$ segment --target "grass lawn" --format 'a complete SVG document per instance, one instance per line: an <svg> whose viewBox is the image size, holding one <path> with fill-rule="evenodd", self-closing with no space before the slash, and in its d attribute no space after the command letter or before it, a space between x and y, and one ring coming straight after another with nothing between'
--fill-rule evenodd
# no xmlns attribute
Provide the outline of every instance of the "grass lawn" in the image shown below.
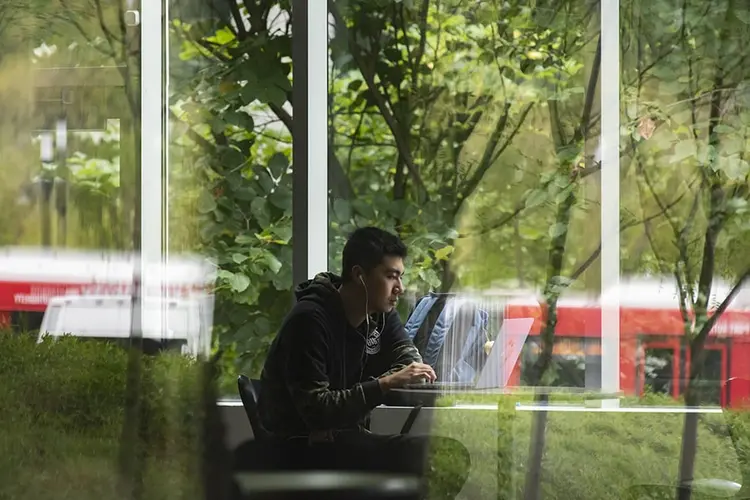
<svg viewBox="0 0 750 500"><path fill-rule="evenodd" d="M120 442L113 436L96 438L91 436L67 434L63 431L52 431L48 429L22 429L18 426L12 429L4 426L3 436L0 440L0 499L25 500L64 499L97 500L108 498L123 498L118 484L117 463ZM202 498L202 493L194 464L195 458L184 453L170 453L160 458L153 455L148 459L144 481L145 499L175 499Z"/></svg>
<svg viewBox="0 0 750 500"><path fill-rule="evenodd" d="M684 415L663 413L560 412L549 412L542 466L541 489L543 499L613 499L626 498L626 489L639 484L674 484L677 477ZM533 411L515 411L512 398L506 401L503 412L453 409L436 412L433 427L433 433L458 439L468 448L472 456L472 471L460 498L522 498L526 470L529 463L529 449ZM724 479L741 483L741 477L737 455L727 432L726 414L708 414L700 417L695 477ZM643 402L624 399L622 406L633 406ZM497 400L487 398L478 402L487 404ZM747 421L744 415L731 416ZM645 402L652 406L659 399ZM450 458L434 457L442 462ZM747 439L747 433L743 433L743 440ZM697 494L693 498L703 498Z"/></svg>

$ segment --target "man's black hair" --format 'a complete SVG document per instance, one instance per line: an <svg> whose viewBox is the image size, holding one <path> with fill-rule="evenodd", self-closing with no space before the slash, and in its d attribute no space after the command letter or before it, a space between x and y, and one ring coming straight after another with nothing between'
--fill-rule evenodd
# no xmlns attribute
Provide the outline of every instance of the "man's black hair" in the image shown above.
<svg viewBox="0 0 750 500"><path fill-rule="evenodd" d="M398 236L387 231L374 227L364 227L355 230L349 237L343 251L342 258L342 278L345 283L353 280L352 268L358 265L367 273L379 265L384 257L391 256L406 258L407 254L407 247Z"/></svg>

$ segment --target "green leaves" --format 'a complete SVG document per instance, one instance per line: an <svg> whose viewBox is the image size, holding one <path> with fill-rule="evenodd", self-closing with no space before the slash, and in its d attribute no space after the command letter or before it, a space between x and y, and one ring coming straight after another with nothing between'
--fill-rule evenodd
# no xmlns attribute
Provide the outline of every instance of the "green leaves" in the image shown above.
<svg viewBox="0 0 750 500"><path fill-rule="evenodd" d="M674 154L671 156L670 163L677 163L696 156L696 150L695 143L690 140L683 140L676 143L674 150Z"/></svg>
<svg viewBox="0 0 750 500"><path fill-rule="evenodd" d="M276 179L280 178L287 170L289 166L289 162L286 156L282 153L275 153L271 158L268 164L268 168L272 176Z"/></svg>
<svg viewBox="0 0 750 500"><path fill-rule="evenodd" d="M230 111L221 117L224 123L229 124L248 131L252 131L254 128L254 122L251 116L247 113L243 111Z"/></svg>
<svg viewBox="0 0 750 500"><path fill-rule="evenodd" d="M730 181L740 181L745 179L750 173L750 164L739 154L733 154L728 156L722 156L717 163L717 169L722 171Z"/></svg>
<svg viewBox="0 0 750 500"><path fill-rule="evenodd" d="M202 191L198 199L197 208L200 214L206 214L216 210L217 206L216 202L213 196L210 192L206 191Z"/></svg>
<svg viewBox="0 0 750 500"><path fill-rule="evenodd" d="M545 285L550 239L567 238L562 275L584 262L596 238L602 191L598 174L579 179L580 170L592 166L602 119L596 105L590 123L580 124L597 36L587 28L595 20L584 2L569 2L559 12L500 2L479 2L453 10L429 1L425 26L419 22L421 2L403 3L391 17L392 3L369 1L339 5L346 26L337 26L329 46L334 73L329 83L331 151L337 161L329 161L330 267L336 268L346 235L357 226L374 225L397 231L410 246L406 280L413 291L443 288L453 272L462 286L491 287L497 281L531 288ZM262 349L291 301L292 184L290 179L291 135L272 109L289 109L291 39L283 30L239 43L226 29L211 33L210 45L224 60L191 43L193 62L206 64L192 83L170 98L185 104L183 120L209 142L210 152L193 148L211 187L222 186L222 192L196 193L190 202L205 216L200 229L206 251L216 252L223 273L217 295L217 322L241 331L247 350ZM673 10L654 17L640 14L645 32L626 34L643 45L642 86L636 88L632 53L623 54L623 103L628 123L623 123L621 204L640 239L644 234L638 222L660 210L638 173L645 169L660 201L668 204L681 194L685 200L675 205L670 219L683 225L698 188L688 188L697 168L716 168L716 177L728 183L726 213L747 215L746 200L732 191L747 174L747 122L736 109L746 109L745 94L727 85L721 91L721 122L713 128L719 143L711 150L707 144L714 59L694 60L691 82L684 61L700 52L715 54L710 35L718 23L698 24L699 12L694 5L686 14L688 39L681 41ZM646 242L633 251L635 236L623 236L623 260L633 273L659 269ZM660 250L673 247L666 217L651 219ZM571 224L556 224L555 210L576 195ZM653 137L637 133L640 119L654 122ZM705 207L701 197L695 232L689 239L698 241ZM554 295L571 284L555 278L547 291ZM463 192L478 170L484 175L471 193ZM725 82L745 81L742 64ZM271 326L254 329L254 318L261 318ZM384 103L390 114L385 118L375 102ZM477 235L458 238L458 231ZM626 19L623 31L634 29ZM696 103L696 124L690 105ZM522 111L534 103L528 116Z"/></svg>
<svg viewBox="0 0 750 500"><path fill-rule="evenodd" d="M212 44L221 45L219 46L229 45L236 40L235 36L233 32L229 27L225 27L216 31L214 35L206 38L207 42Z"/></svg>
<svg viewBox="0 0 750 500"><path fill-rule="evenodd" d="M229 286L233 292L242 293L250 286L250 279L245 275L241 273L235 273L225 270L220 270L218 273L218 278Z"/></svg>
<svg viewBox="0 0 750 500"><path fill-rule="evenodd" d="M236 273L228 280L233 291L238 292L243 292L247 289L250 284L250 279L243 274Z"/></svg>
<svg viewBox="0 0 750 500"><path fill-rule="evenodd" d="M263 254L263 259L268 268L272 273L277 274L280 270L282 268L282 264L280 260L274 255L270 252L266 250Z"/></svg>
<svg viewBox="0 0 750 500"><path fill-rule="evenodd" d="M232 256L232 260L236 263L238 264L242 264L244 262L249 258L247 257L249 256L238 253L234 253Z"/></svg>
<svg viewBox="0 0 750 500"><path fill-rule="evenodd" d="M368 220L374 220L376 217L376 213L374 208L371 203L362 198L359 198L351 201L351 206L355 212L363 217Z"/></svg>
<svg viewBox="0 0 750 500"><path fill-rule="evenodd" d="M267 199L260 197L256 197L251 203L251 213L255 218L260 225L262 227L270 225L271 221L269 209Z"/></svg>
<svg viewBox="0 0 750 500"><path fill-rule="evenodd" d="M527 209L536 207L543 204L548 200L548 196L546 190L542 189L533 189L529 194L526 199L525 205Z"/></svg>
<svg viewBox="0 0 750 500"><path fill-rule="evenodd" d="M335 199L333 202L333 212L335 219L339 222L348 222L352 216L352 212L350 204L347 200L339 199Z"/></svg>
<svg viewBox="0 0 750 500"><path fill-rule="evenodd" d="M735 7L733 10L735 15L739 20L745 24L750 25L750 11L749 11L740 7Z"/></svg>
<svg viewBox="0 0 750 500"><path fill-rule="evenodd" d="M568 230L568 225L561 223L556 223L549 228L549 234L550 238L557 238L566 234Z"/></svg>
<svg viewBox="0 0 750 500"><path fill-rule="evenodd" d="M435 251L435 259L439 261L443 261L447 260L454 251L455 247L451 245L447 245Z"/></svg>
<svg viewBox="0 0 750 500"><path fill-rule="evenodd" d="M292 199L292 194L290 189L283 185L278 185L275 189L269 196L268 199L271 204L285 213L291 215Z"/></svg>
<svg viewBox="0 0 750 500"><path fill-rule="evenodd" d="M247 82L240 92L240 96L245 104L250 104L257 100L261 102L282 106L286 103L287 97L286 91L275 81L262 80L262 81L255 80Z"/></svg>

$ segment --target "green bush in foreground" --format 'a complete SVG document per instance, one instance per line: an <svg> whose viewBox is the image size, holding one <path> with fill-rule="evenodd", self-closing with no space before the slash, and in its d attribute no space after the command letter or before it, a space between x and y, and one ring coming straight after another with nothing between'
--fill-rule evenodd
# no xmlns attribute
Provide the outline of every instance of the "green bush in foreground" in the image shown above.
<svg viewBox="0 0 750 500"><path fill-rule="evenodd" d="M0 404L4 410L0 414L0 499L39 499L50 498L93 499L118 497L118 472L126 386L127 352L118 346L69 338L37 344L30 336L0 333ZM141 399L144 409L144 489L146 498L196 498L201 496L200 469L202 420L200 364L178 355L166 353L160 356L142 356Z"/></svg>

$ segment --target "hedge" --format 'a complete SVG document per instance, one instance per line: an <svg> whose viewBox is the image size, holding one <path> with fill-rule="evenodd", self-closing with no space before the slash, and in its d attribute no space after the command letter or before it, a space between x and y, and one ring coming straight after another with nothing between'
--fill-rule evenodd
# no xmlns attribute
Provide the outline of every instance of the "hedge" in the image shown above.
<svg viewBox="0 0 750 500"><path fill-rule="evenodd" d="M121 485L118 481L125 404L128 351L114 345L68 338L38 344L31 336L1 332L0 337L0 405L3 409L0 413L0 499L87 498L122 497ZM143 444L144 498L201 498L202 412L202 372L200 364L177 354L141 357L140 397L143 422L141 437Z"/></svg>

